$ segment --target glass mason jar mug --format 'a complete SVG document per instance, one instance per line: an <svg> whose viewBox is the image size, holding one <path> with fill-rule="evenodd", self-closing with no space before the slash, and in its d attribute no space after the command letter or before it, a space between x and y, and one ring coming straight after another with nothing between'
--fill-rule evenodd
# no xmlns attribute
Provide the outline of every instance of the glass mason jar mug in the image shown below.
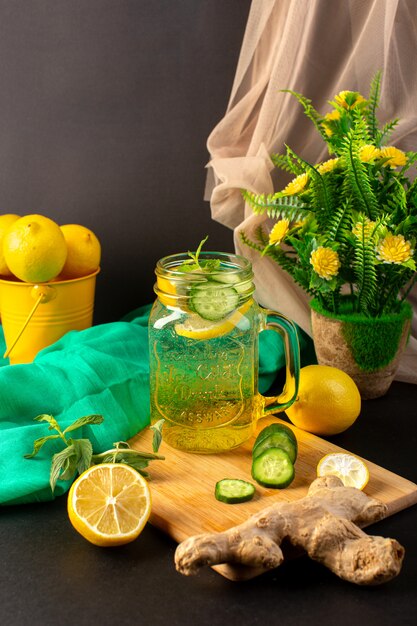
<svg viewBox="0 0 417 626"><path fill-rule="evenodd" d="M149 320L151 417L152 424L163 418L163 440L170 446L193 453L214 453L233 449L252 437L257 419L268 414L283 411L293 403L297 396L299 373L299 350L297 334L293 323L281 314L259 307L253 298L253 274L250 262L242 257L226 253L202 252L200 269L193 269L186 254L171 255L159 260L155 270L157 281L154 288L157 295ZM286 362L286 380L282 394L272 397L264 397L258 391L258 337L260 332L271 328L283 337Z"/></svg>

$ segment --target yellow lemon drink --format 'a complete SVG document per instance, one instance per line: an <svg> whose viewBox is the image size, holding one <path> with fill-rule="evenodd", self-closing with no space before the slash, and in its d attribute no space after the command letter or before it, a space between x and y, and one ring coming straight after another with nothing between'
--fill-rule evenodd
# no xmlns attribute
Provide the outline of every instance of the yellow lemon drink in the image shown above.
<svg viewBox="0 0 417 626"><path fill-rule="evenodd" d="M190 452L213 453L235 448L251 437L258 417L264 414L267 401L257 392L258 372L258 334L267 324L265 315L253 298L252 270L249 262L240 257L218 253L201 253L198 265L185 263L186 255L174 255L161 260L156 267L157 281L155 288L158 298L154 304L149 324L151 406L152 423L164 418L163 439L168 445Z"/></svg>

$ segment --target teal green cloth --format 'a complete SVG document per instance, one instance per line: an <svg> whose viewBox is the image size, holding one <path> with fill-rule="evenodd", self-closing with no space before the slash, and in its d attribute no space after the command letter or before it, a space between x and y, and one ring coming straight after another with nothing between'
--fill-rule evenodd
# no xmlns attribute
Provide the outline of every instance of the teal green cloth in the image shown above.
<svg viewBox="0 0 417 626"><path fill-rule="evenodd" d="M50 500L54 497L49 486L50 455L62 449L59 443L49 441L34 459L25 459L23 455L31 453L34 439L50 434L45 423L34 422L34 417L43 413L52 414L64 429L77 418L92 414L102 414L105 421L100 425L84 427L72 433L73 437L87 437L92 441L94 452L100 452L112 447L113 442L127 440L149 424L149 358L147 334L147 322L150 309L148 305L134 311L121 321L96 326L80 332L71 331L57 342L39 353L33 363L9 366L7 361L2 361L0 369L0 504L15 504ZM259 389L264 394L274 381L285 362L280 337L272 331L265 331L260 338L260 366ZM313 360L312 341L299 330L300 344L305 365ZM60 495L68 490L70 481L58 481L54 496ZM4 339L0 334L0 350L4 353Z"/></svg>
<svg viewBox="0 0 417 626"><path fill-rule="evenodd" d="M149 423L149 377L147 331L146 327L149 307L136 311L135 321L130 322L122 321L96 326L81 332L71 331L57 342L39 353L33 363L0 367L0 504L13 504L49 500L53 498L49 485L50 454L63 448L59 443L48 442L35 458L29 460L22 457L32 451L33 440L48 434L47 424L33 421L34 417L43 413L52 414L64 428L83 415L98 414L105 416L102 425L84 427L72 433L73 437L88 437L92 442L94 451L98 452L111 448L114 442L130 438ZM54 495L59 496L69 488L70 482L58 481Z"/></svg>

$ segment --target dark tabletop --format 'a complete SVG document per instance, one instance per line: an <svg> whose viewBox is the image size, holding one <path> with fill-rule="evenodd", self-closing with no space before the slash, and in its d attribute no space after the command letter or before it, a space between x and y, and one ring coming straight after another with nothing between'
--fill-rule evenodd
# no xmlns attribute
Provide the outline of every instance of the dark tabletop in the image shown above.
<svg viewBox="0 0 417 626"><path fill-rule="evenodd" d="M72 529L66 514L66 496L51 503L1 508L0 513L0 625L48 624L67 625L134 625L231 624L334 625L356 624L403 625L417 624L417 506L412 507L368 528L367 532L396 538L407 549L402 571L398 578L380 587L363 588L341 581L326 569L304 557L283 564L280 568L250 581L239 583L229 581L208 568L195 577L184 577L174 570L175 541L148 524L136 542L116 549L100 549L88 543ZM332 438L333 442L417 483L417 386L395 383L384 398L364 402L360 418L346 433Z"/></svg>

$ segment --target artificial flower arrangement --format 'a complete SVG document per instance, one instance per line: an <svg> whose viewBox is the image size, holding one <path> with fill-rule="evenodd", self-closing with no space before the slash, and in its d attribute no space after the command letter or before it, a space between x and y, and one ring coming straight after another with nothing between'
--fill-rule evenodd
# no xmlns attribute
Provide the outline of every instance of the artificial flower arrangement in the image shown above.
<svg viewBox="0 0 417 626"><path fill-rule="evenodd" d="M399 120L391 121L380 128L376 115L379 101L381 76L378 72L371 82L368 100L355 91L341 91L330 103L332 110L323 115L316 111L310 100L295 92L287 90L295 96L327 145L330 157L322 163L310 164L287 147L285 155L275 154L270 157L276 166L291 173L294 177L284 189L269 195L260 195L244 190L244 197L255 213L266 213L276 221L269 233L259 227L255 242L242 233L242 240L248 245L273 259L328 313L352 312L372 318L399 311L416 279L417 195L417 178L413 183L406 173L417 160L417 152L405 152L386 143Z"/></svg>

